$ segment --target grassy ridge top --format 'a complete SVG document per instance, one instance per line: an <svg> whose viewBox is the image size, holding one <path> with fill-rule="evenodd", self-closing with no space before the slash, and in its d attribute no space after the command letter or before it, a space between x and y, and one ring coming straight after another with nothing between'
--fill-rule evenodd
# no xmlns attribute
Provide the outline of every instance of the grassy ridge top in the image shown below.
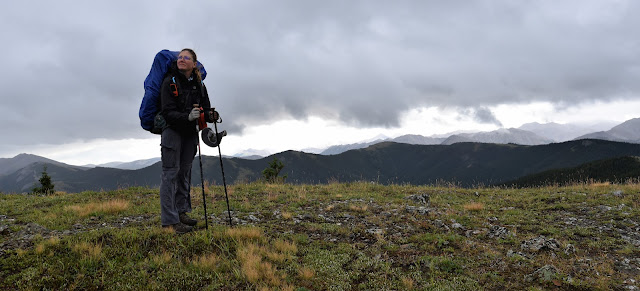
<svg viewBox="0 0 640 291"><path fill-rule="evenodd" d="M0 289L127 289L296 290L441 290L553 288L576 289L617 289L637 285L640 280L640 185L581 184L572 186L517 189L484 188L466 189L451 187L381 185L369 183L348 183L324 185L280 185L253 183L231 185L229 189L234 226L229 228L223 189L219 186L207 186L207 208L210 215L209 231L204 229L202 195L197 188L193 194L194 216L200 219L197 232L177 236L160 228L158 189L132 188L106 192L58 193L50 196L0 195Z"/></svg>

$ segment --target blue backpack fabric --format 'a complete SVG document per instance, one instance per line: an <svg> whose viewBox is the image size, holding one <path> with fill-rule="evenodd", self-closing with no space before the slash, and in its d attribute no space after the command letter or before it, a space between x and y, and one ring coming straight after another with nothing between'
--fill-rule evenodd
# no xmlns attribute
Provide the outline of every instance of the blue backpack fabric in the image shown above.
<svg viewBox="0 0 640 291"><path fill-rule="evenodd" d="M144 82L145 93L139 110L139 116L142 129L155 133L161 133L154 129L154 121L158 113L161 109L160 98L160 91L164 78L170 70L171 66L177 59L180 52L177 51L162 50L156 54L150 71ZM202 79L206 79L206 71L203 65L198 60L197 65L200 70Z"/></svg>

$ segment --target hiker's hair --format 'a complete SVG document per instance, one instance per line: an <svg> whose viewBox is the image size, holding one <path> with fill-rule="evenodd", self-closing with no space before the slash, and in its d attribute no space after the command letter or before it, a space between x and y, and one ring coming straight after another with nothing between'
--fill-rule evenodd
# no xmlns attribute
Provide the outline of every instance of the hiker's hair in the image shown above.
<svg viewBox="0 0 640 291"><path fill-rule="evenodd" d="M192 56L193 60L196 65L196 68L193 70L196 77L198 83L201 83L202 81L201 71L197 65L197 56L194 50L189 48L185 48L181 50L181 52L185 51L189 52Z"/></svg>

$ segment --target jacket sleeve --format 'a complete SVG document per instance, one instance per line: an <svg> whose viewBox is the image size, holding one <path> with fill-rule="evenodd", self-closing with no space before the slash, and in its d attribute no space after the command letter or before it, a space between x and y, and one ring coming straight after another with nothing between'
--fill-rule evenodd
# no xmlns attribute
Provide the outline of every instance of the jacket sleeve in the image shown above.
<svg viewBox="0 0 640 291"><path fill-rule="evenodd" d="M166 121L170 125L181 125L189 123L188 118L189 112L183 112L180 107L179 101L173 94L171 91L170 84L171 83L169 78L165 78L162 84L161 89L161 109L162 115Z"/></svg>

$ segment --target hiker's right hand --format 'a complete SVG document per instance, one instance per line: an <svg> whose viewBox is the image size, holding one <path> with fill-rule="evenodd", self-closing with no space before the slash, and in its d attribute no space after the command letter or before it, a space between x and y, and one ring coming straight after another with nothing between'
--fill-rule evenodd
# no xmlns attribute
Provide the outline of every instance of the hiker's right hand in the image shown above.
<svg viewBox="0 0 640 291"><path fill-rule="evenodd" d="M191 112L189 114L188 119L189 121L193 121L199 118L200 116L200 112L199 108L193 108Z"/></svg>

